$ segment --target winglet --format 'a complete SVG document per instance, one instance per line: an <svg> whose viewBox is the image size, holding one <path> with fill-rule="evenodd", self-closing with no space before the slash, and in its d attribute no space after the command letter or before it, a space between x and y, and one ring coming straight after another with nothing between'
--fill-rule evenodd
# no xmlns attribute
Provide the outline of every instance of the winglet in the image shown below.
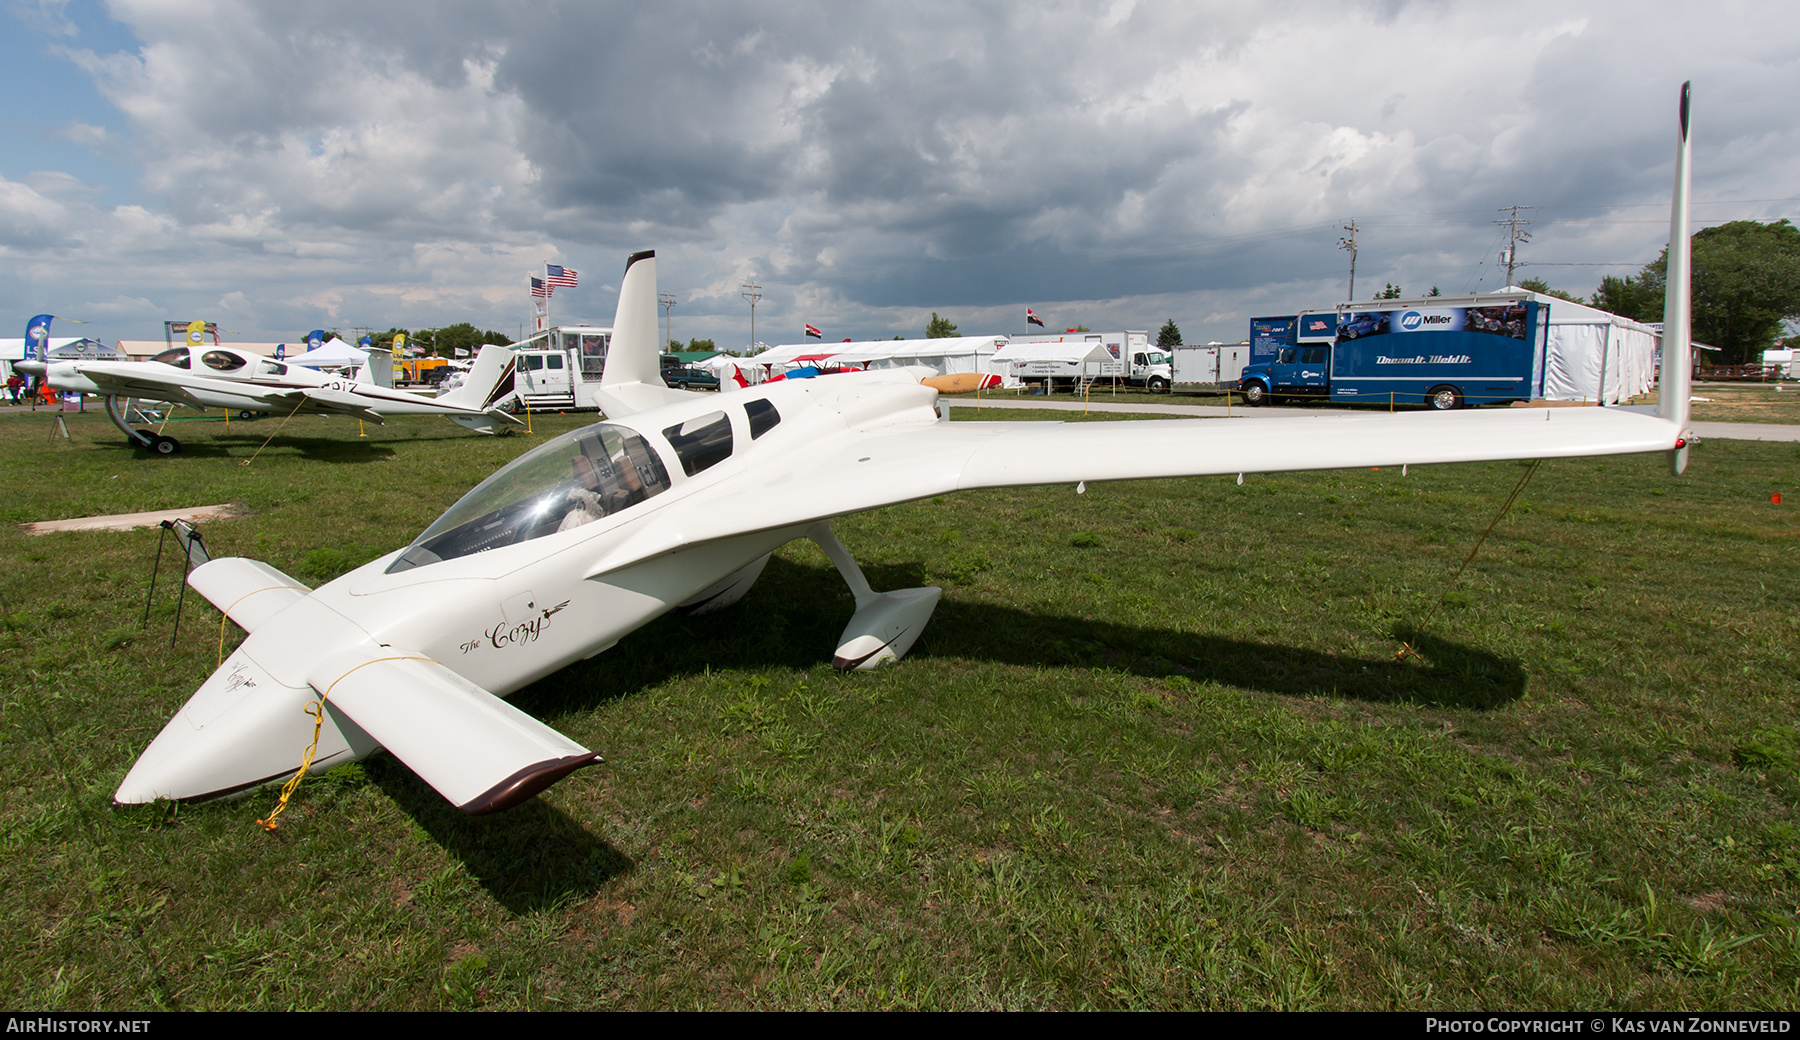
<svg viewBox="0 0 1800 1040"><path fill-rule="evenodd" d="M1684 441L1668 453L1670 471L1678 476L1686 467L1688 449L1685 440L1689 421L1691 388L1691 242L1689 230L1689 210L1691 139L1691 81L1682 85L1679 109L1678 139L1665 286L1665 308L1658 413L1681 428Z"/></svg>
<svg viewBox="0 0 1800 1040"><path fill-rule="evenodd" d="M358 369L355 381L359 384L391 388L393 381L393 352L388 348L372 347L368 352L368 358L364 365Z"/></svg>

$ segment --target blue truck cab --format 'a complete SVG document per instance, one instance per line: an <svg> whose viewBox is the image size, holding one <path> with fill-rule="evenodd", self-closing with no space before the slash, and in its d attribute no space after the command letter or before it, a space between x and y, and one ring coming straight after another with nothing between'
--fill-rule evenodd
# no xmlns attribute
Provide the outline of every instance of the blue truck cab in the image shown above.
<svg viewBox="0 0 1800 1040"><path fill-rule="evenodd" d="M1275 398L1313 398L1428 406L1438 410L1532 399L1544 354L1549 305L1518 295L1498 294L1484 297L1391 301L1340 307L1333 322L1305 312L1291 319L1253 319L1252 356L1237 385L1250 405L1261 405Z"/></svg>

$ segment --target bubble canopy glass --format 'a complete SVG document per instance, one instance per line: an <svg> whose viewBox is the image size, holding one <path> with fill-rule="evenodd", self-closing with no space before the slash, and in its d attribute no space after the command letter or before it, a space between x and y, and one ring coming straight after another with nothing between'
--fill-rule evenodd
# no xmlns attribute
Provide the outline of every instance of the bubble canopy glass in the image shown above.
<svg viewBox="0 0 1800 1040"><path fill-rule="evenodd" d="M451 507L427 529L386 569L389 574L546 536L610 516L667 490L671 483L662 463L639 434L620 425L598 423L559 437L537 447L495 472Z"/></svg>

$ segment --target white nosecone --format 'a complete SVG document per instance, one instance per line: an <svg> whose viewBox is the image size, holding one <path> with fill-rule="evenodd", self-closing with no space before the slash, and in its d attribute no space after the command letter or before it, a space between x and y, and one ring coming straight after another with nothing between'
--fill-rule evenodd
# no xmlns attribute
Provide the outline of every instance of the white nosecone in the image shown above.
<svg viewBox="0 0 1800 1040"><path fill-rule="evenodd" d="M311 686L295 686L279 681L248 655L254 636L228 658L176 714L140 756L115 793L113 801L124 804L144 803L159 799L194 800L229 795L286 777L298 769L314 733L314 718L305 708L319 696ZM367 756L379 746L349 720L327 709L313 763L315 770Z"/></svg>

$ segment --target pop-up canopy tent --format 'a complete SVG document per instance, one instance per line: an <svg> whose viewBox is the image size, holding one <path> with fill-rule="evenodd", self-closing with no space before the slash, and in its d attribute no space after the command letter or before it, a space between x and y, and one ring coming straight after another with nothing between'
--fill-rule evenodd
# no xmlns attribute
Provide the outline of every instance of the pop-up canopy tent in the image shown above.
<svg viewBox="0 0 1800 1040"><path fill-rule="evenodd" d="M1119 360L1104 343L1094 340L1071 340L1060 341L1008 343L998 350L992 361L992 371L1002 376L1004 386L1018 386L1023 380L1092 378L1119 371Z"/></svg>
<svg viewBox="0 0 1800 1040"><path fill-rule="evenodd" d="M317 349L286 358L287 363L312 368L347 368L361 366L367 362L368 354L337 337L333 337Z"/></svg>

